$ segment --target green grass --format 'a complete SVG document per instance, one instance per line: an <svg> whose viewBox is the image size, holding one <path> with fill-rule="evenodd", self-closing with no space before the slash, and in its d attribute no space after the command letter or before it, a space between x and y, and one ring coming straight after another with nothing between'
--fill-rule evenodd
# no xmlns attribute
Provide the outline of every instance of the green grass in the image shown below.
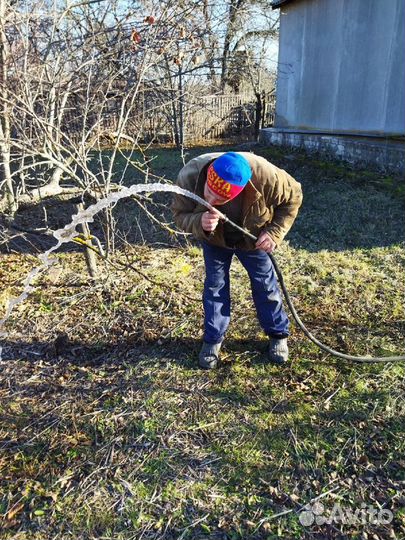
<svg viewBox="0 0 405 540"><path fill-rule="evenodd" d="M4 345L0 377L0 509L3 527L0 538L17 540L74 539L221 539L403 538L405 534L404 364L354 364L324 354L294 327L290 339L291 361L284 368L268 365L262 353L266 340L255 318L247 277L237 261L232 266L233 317L222 355L221 369L204 373L195 367L202 327L201 295L204 273L201 249L184 244L177 247L133 246L127 249L137 267L158 282L178 289L176 294L149 283L136 273L120 272L100 262L101 278L96 286L87 281L81 252L60 254L58 282L46 275L40 278L38 289L14 312L8 325L9 335ZM290 237L275 255L299 313L315 335L333 347L351 354L403 354L405 280L404 276L403 205L400 196L371 173L355 172L343 164L330 164L297 152L258 148L259 152L291 172L304 186L305 204ZM301 525L299 517L302 506L321 495L324 506L330 510L336 502L354 511L363 504L392 509L395 521L388 525ZM32 256L13 254L3 257L0 279L5 285L1 301L21 290L21 279L33 264ZM155 152L157 172L173 179L181 157L172 150Z"/></svg>
<svg viewBox="0 0 405 540"><path fill-rule="evenodd" d="M149 181L154 180L164 180L175 182L178 172L185 162L201 154L213 151L222 151L231 150L232 146L228 144L213 149L209 146L197 146L184 150L183 154L174 147L151 147L143 152L133 149L123 149L118 151L114 157L114 171L112 181L129 185L144 180L147 171L149 175ZM102 150L101 154L98 152L93 154L92 158L88 165L91 170L97 174L102 165L107 171L112 156L112 152L108 150Z"/></svg>

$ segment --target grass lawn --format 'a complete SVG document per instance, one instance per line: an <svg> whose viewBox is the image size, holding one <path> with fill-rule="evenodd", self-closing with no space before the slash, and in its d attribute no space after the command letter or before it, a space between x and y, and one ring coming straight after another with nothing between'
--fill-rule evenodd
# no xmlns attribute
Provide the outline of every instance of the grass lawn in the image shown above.
<svg viewBox="0 0 405 540"><path fill-rule="evenodd" d="M263 351L267 342L255 318L247 276L236 260L232 267L233 316L219 370L206 373L195 368L202 328L201 295L204 273L201 249L187 241L175 242L167 232L163 242L149 242L146 233L157 231L157 225L141 212L136 215L143 231L139 241L114 256L121 261L129 259L156 283L149 282L135 272L118 270L100 261L101 277L95 284L88 280L82 253L77 251L61 253L52 269L41 277L29 299L14 311L7 325L0 372L0 538L12 540L85 539L346 539L405 539L405 364L351 364L324 354L293 325L290 341L291 361L283 368L266 364ZM349 354L391 355L404 353L404 181L290 150L257 148L252 149L288 171L303 184L304 204L293 230L276 254L294 303L310 330L329 345ZM11 252L0 257L0 306L3 311L8 296L20 293L24 276L37 261L32 254ZM174 180L182 159L174 149L149 150L153 174ZM346 521L317 519L303 507L317 503L315 510L327 519L339 504ZM388 523L372 523L365 511L370 507L383 516L392 511L393 519ZM118 215L133 222L134 202L126 202L117 208ZM196 148L186 158L212 150Z"/></svg>

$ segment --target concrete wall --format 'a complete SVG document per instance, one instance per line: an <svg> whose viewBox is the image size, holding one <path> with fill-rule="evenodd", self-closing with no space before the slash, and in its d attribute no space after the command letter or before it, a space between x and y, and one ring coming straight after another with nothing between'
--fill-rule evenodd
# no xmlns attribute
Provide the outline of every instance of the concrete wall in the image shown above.
<svg viewBox="0 0 405 540"><path fill-rule="evenodd" d="M405 145L400 142L390 142L385 139L349 136L337 136L332 134L324 135L318 135L308 132L304 133L288 132L274 128L268 128L260 130L259 142L265 145L276 145L297 148L310 152L314 152L322 154L327 158L342 160L359 167L375 169L388 173L403 175L405 171Z"/></svg>
<svg viewBox="0 0 405 540"><path fill-rule="evenodd" d="M405 0L296 0L280 8L280 43L275 127L282 127L331 131L379 134L405 134Z"/></svg>

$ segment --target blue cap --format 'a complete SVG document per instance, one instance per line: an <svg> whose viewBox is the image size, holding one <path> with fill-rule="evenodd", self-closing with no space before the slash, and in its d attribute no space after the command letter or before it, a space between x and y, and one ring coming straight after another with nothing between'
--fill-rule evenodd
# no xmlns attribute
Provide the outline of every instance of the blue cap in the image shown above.
<svg viewBox="0 0 405 540"><path fill-rule="evenodd" d="M227 182L243 188L248 183L252 176L252 171L248 161L242 156L234 152L228 152L217 158L213 163L213 167L218 176Z"/></svg>

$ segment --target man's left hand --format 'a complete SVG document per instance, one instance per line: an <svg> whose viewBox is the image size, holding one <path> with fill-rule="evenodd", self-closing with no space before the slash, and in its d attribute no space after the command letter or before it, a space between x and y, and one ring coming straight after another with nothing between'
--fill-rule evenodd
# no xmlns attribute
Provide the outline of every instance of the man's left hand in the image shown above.
<svg viewBox="0 0 405 540"><path fill-rule="evenodd" d="M276 248L276 244L269 234L265 231L262 231L260 234L256 243L256 249L261 249L268 253L272 253Z"/></svg>

